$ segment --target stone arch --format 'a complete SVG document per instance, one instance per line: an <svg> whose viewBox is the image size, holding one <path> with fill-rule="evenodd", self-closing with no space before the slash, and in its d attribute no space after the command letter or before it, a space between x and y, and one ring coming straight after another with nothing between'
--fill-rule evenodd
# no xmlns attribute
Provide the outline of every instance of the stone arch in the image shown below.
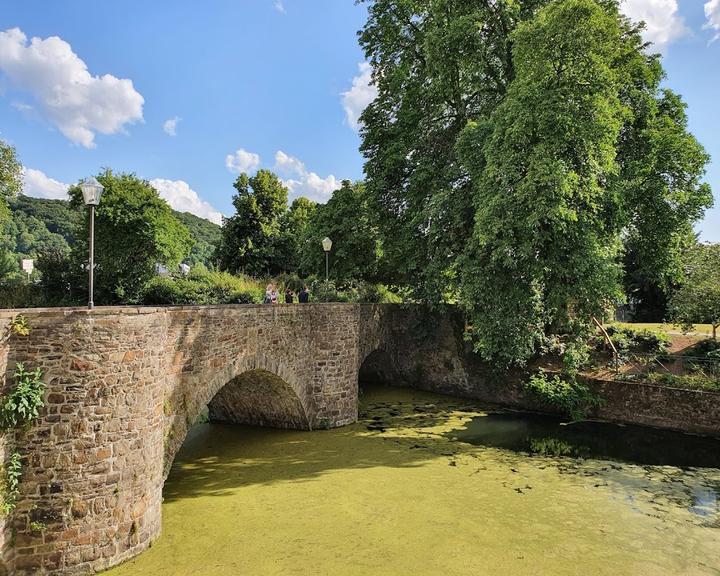
<svg viewBox="0 0 720 576"><path fill-rule="evenodd" d="M263 369L252 369L241 374L223 386L208 404L210 420L280 428L301 429L311 429L307 413L298 396L289 384L276 374Z"/></svg>
<svg viewBox="0 0 720 576"><path fill-rule="evenodd" d="M396 377L396 372L393 367L392 357L388 351L383 347L379 347L373 349L364 355L358 367L358 382L371 382L376 383L391 384Z"/></svg>
<svg viewBox="0 0 720 576"><path fill-rule="evenodd" d="M165 432L164 477L167 477L177 452L182 445L189 429L216 397L215 417L219 420L288 428L310 429L314 412L310 391L288 367L280 360L259 353L251 356L240 356L225 365L213 370L213 376L198 386L185 386L180 392L182 409L169 418ZM257 402L265 392L280 405L269 417L263 418L261 411L247 402L242 402L235 411L228 409L232 400L241 401L241 388L245 388L252 382L253 376L259 377L263 384L254 389L249 389ZM283 407L291 412L285 421L279 418Z"/></svg>

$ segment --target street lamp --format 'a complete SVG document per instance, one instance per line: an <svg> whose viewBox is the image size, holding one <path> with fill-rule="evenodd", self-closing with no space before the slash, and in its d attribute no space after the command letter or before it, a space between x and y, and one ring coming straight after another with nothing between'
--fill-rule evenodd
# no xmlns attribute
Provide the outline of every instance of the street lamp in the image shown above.
<svg viewBox="0 0 720 576"><path fill-rule="evenodd" d="M329 237L325 237L322 241L322 246L325 253L326 259L326 283L329 278L329 253L332 247L332 242Z"/></svg>
<svg viewBox="0 0 720 576"><path fill-rule="evenodd" d="M88 308L92 310L94 306L93 297L94 263L94 208L99 204L104 188L94 176L81 182L80 187L82 192L85 205L90 206L89 231L89 293Z"/></svg>

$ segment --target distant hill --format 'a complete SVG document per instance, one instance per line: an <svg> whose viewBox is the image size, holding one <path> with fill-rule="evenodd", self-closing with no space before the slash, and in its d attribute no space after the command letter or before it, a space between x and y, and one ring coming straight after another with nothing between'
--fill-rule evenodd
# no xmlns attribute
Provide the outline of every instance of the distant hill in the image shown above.
<svg viewBox="0 0 720 576"><path fill-rule="evenodd" d="M67 200L53 200L20 196L10 201L12 219L0 236L0 247L16 254L20 257L33 258L40 252L49 248L57 248L68 251L75 241L74 233L82 219L82 210L73 210ZM187 260L190 264L201 263L209 266L214 248L220 238L222 228L218 225L189 213L173 211L175 215L188 229L195 242L190 255Z"/></svg>

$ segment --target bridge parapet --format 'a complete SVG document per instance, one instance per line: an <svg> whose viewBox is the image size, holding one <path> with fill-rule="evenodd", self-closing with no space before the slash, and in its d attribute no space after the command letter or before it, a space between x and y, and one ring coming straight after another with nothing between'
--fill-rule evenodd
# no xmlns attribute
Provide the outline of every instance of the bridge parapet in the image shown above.
<svg viewBox="0 0 720 576"><path fill-rule="evenodd" d="M335 427L357 419L357 381L361 350L361 304L311 304L286 306L252 305L160 308L140 307L0 311L0 372L8 382L18 361L42 369L47 388L46 405L40 418L28 429L4 439L23 455L23 474L18 507L6 521L3 562L11 573L54 574L88 573L106 568L141 552L160 532L162 484L190 426L208 404L213 418L302 428ZM8 328L11 318L23 313L32 329L28 336L11 335Z"/></svg>

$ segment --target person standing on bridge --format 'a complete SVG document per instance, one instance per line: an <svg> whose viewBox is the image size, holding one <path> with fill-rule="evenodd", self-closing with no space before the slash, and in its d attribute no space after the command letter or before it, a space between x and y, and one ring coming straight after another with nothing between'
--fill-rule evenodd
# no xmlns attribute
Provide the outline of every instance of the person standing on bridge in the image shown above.
<svg viewBox="0 0 720 576"><path fill-rule="evenodd" d="M298 296L298 299L300 303L308 303L309 301L309 290L307 284L305 284L302 289Z"/></svg>
<svg viewBox="0 0 720 576"><path fill-rule="evenodd" d="M264 304L270 304L272 301L272 292L273 286L270 282L266 287L265 293L263 301Z"/></svg>
<svg viewBox="0 0 720 576"><path fill-rule="evenodd" d="M278 304L279 300L279 294L277 288L277 287L274 283L272 284L271 285L271 303L274 304Z"/></svg>
<svg viewBox="0 0 720 576"><path fill-rule="evenodd" d="M286 287L285 296L285 303L288 304L292 304L294 301L294 294L292 290L289 286Z"/></svg>

